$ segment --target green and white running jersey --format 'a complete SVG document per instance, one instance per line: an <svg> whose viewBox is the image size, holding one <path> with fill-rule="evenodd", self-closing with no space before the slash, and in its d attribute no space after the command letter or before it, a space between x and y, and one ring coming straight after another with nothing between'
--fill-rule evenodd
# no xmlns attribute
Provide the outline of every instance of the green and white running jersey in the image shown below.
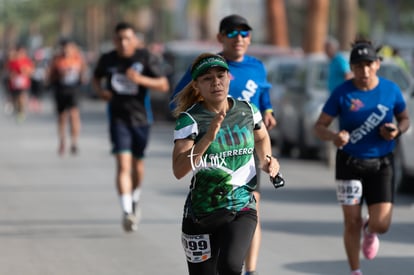
<svg viewBox="0 0 414 275"><path fill-rule="evenodd" d="M246 101L239 100L229 97L233 104L226 116L216 137L202 157L200 161L194 162L194 156L190 155L193 172L193 177L191 181L190 194L192 212L196 215L208 214L218 209L224 208L237 211L245 207L255 208L255 202L251 195L256 186L256 173L254 157L254 129L261 126L262 117L257 108ZM201 104L195 104L185 112L181 113L177 120L174 135L174 140L191 138L197 143L206 132L212 120L216 114L204 109Z"/></svg>

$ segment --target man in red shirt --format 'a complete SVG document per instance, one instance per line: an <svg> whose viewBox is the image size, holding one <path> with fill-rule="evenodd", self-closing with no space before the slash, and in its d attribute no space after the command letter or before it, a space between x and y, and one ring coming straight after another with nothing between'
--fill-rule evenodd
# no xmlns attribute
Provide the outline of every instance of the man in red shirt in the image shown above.
<svg viewBox="0 0 414 275"><path fill-rule="evenodd" d="M22 46L17 46L15 50L10 53L9 60L7 61L6 68L8 75L8 84L10 93L13 101L14 109L16 112L18 121L23 121L25 118L25 107L27 99L27 93L30 87L31 83L31 75L34 70L34 65L32 61L27 54L26 49Z"/></svg>

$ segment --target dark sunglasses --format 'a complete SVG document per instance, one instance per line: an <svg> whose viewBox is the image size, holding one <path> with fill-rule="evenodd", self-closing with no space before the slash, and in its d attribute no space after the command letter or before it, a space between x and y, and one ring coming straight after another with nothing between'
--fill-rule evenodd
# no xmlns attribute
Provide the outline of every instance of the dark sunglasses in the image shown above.
<svg viewBox="0 0 414 275"><path fill-rule="evenodd" d="M240 35L244 38L248 37L249 35L249 31L247 30L232 30L234 31L230 31L226 32L227 39L228 38L234 38L238 36L239 35Z"/></svg>

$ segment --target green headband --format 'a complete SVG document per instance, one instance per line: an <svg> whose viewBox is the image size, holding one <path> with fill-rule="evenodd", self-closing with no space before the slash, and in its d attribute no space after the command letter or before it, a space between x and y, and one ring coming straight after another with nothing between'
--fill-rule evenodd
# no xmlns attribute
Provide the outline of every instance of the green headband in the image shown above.
<svg viewBox="0 0 414 275"><path fill-rule="evenodd" d="M226 62L221 56L208 56L208 57L201 59L198 63L194 65L191 71L192 80L194 80L198 77L204 73L209 69L213 67L221 67L227 70L229 70L228 64Z"/></svg>

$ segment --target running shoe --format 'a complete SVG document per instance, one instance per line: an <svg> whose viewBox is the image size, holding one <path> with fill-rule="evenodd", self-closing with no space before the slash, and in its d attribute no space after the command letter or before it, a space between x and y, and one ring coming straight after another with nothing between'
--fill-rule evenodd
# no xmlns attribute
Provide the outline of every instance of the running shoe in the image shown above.
<svg viewBox="0 0 414 275"><path fill-rule="evenodd" d="M71 151L72 155L77 155L78 153L78 149L77 145L72 145L71 147Z"/></svg>
<svg viewBox="0 0 414 275"><path fill-rule="evenodd" d="M375 258L378 252L379 248L379 240L376 233L367 233L366 231L366 227L367 229L369 219L367 218L363 224L362 230L363 232L363 237L362 250L363 254L366 259L371 260Z"/></svg>
<svg viewBox="0 0 414 275"><path fill-rule="evenodd" d="M59 156L63 156L65 153L65 145L62 143L61 143L58 148L58 154Z"/></svg>
<svg viewBox="0 0 414 275"><path fill-rule="evenodd" d="M7 102L4 106L4 113L7 115L11 115L14 111L14 109L13 104L12 104L9 102Z"/></svg>
<svg viewBox="0 0 414 275"><path fill-rule="evenodd" d="M24 113L21 112L17 114L16 119L17 123L23 123L25 121L26 117Z"/></svg>
<svg viewBox="0 0 414 275"><path fill-rule="evenodd" d="M141 219L141 211L142 213L141 208L139 202L133 202L132 205L133 214L134 214L136 218L137 223L138 225Z"/></svg>
<svg viewBox="0 0 414 275"><path fill-rule="evenodd" d="M137 231L138 227L136 216L133 214L124 213L123 220L123 227L126 232L130 232Z"/></svg>
<svg viewBox="0 0 414 275"><path fill-rule="evenodd" d="M353 271L352 270L351 275L362 275L364 274L360 271Z"/></svg>

